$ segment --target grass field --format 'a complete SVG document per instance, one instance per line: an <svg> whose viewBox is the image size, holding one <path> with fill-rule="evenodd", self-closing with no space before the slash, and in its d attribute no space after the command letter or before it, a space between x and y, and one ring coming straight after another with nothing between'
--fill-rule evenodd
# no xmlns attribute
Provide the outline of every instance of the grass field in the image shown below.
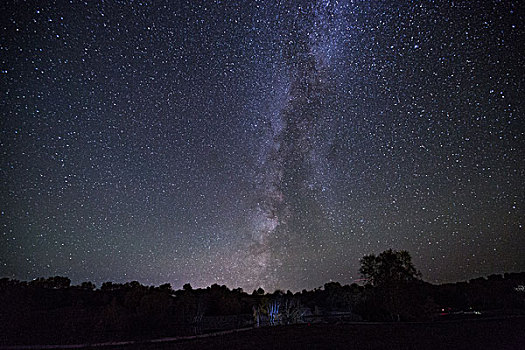
<svg viewBox="0 0 525 350"><path fill-rule="evenodd" d="M143 349L147 350L160 349L164 350L173 349L208 349L213 350L228 349L348 349L472 349L525 349L525 317L514 317L516 318L469 320L427 323L357 324L321 324L267 327L198 339L159 343L146 343L115 347L110 349Z"/></svg>

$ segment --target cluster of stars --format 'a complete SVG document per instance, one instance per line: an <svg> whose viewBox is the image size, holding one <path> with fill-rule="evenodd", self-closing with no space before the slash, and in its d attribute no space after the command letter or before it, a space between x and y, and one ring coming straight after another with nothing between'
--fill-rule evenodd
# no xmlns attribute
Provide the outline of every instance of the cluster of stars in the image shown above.
<svg viewBox="0 0 525 350"><path fill-rule="evenodd" d="M402 2L336 1L235 3L217 0L208 2L97 2L1 4L3 40L0 44L2 111L0 178L0 275L26 280L41 276L66 275L76 282L90 280L94 282L139 280L143 283L203 286L218 283L232 287L299 290L317 287L329 280L350 283L358 278L359 257L391 248L408 250L427 281L444 282L524 269L524 188L523 68L525 64L520 45L525 23L518 1L470 2Z"/></svg>

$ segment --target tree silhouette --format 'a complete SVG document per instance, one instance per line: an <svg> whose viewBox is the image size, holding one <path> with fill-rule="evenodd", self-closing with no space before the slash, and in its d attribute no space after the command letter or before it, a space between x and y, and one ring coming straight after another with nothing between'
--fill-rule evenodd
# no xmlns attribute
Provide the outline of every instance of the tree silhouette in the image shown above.
<svg viewBox="0 0 525 350"><path fill-rule="evenodd" d="M367 284L374 286L382 286L403 284L421 279L420 278L420 273L412 263L410 254L406 250L398 251L394 251L390 249L380 253L377 257L373 254L364 256L360 261L361 263L360 272L363 277L367 280Z"/></svg>
<svg viewBox="0 0 525 350"><path fill-rule="evenodd" d="M371 287L368 291L369 312L379 318L388 319L395 321L406 320L415 318L419 312L413 310L410 299L411 289L416 281L420 281L420 273L412 263L410 254L406 251L394 251L390 249L380 253L377 257L373 254L365 256L361 259L361 265L360 272L366 280L366 284Z"/></svg>
<svg viewBox="0 0 525 350"><path fill-rule="evenodd" d="M43 278L38 278L30 282L30 285L36 287L51 289L64 289L70 287L71 283L71 281L69 278L60 276L53 276L55 277Z"/></svg>
<svg viewBox="0 0 525 350"><path fill-rule="evenodd" d="M79 287L80 289L93 291L94 289L95 291L96 286L95 284L89 281L85 281L87 282L82 282Z"/></svg>

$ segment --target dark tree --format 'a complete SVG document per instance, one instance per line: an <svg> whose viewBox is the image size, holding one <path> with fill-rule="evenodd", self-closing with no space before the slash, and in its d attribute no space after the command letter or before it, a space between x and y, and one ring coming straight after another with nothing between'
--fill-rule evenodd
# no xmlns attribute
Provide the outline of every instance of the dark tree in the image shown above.
<svg viewBox="0 0 525 350"><path fill-rule="evenodd" d="M390 249L380 253L377 257L373 254L365 256L361 259L361 265L360 272L367 281L369 287L367 295L367 312L369 312L372 318L395 321L415 319L422 311L414 309L415 296L413 292L417 286L415 282L420 281L420 274L416 269L412 263L410 254L406 251L394 251Z"/></svg>
<svg viewBox="0 0 525 350"><path fill-rule="evenodd" d="M80 289L89 290L94 290L96 287L97 286L93 283L89 281L85 282L82 282L79 287Z"/></svg>
<svg viewBox="0 0 525 350"><path fill-rule="evenodd" d="M71 281L69 278L60 276L53 276L55 277L43 278L38 278L30 282L30 285L33 286L42 288L53 289L62 289L69 288L71 283Z"/></svg>
<svg viewBox="0 0 525 350"><path fill-rule="evenodd" d="M119 283L115 283L111 282L107 281L109 282L104 282L101 286L100 290L103 291L112 291L121 289L123 286L123 285Z"/></svg>
<svg viewBox="0 0 525 350"><path fill-rule="evenodd" d="M390 249L380 253L377 257L373 254L365 256L360 260L361 264L360 272L363 277L367 280L367 284L374 286L381 286L402 284L418 280L420 279L420 273L412 263L410 254L406 251L395 251Z"/></svg>
<svg viewBox="0 0 525 350"><path fill-rule="evenodd" d="M172 287L170 283L166 283L161 285L157 288L161 291L169 293L173 293L173 291Z"/></svg>

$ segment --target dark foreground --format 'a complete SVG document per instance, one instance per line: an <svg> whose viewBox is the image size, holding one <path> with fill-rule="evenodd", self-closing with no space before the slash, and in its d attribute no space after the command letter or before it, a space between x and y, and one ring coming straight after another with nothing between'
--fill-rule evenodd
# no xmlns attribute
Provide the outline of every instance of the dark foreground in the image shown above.
<svg viewBox="0 0 525 350"><path fill-rule="evenodd" d="M333 325L323 324L268 327L199 339L160 343L146 343L115 347L111 347L112 350L143 349L151 350L156 349L226 349L230 350L235 349L386 349L390 350L397 349L525 349L525 317L501 319L467 320L446 322L424 323L366 324L339 324Z"/></svg>

